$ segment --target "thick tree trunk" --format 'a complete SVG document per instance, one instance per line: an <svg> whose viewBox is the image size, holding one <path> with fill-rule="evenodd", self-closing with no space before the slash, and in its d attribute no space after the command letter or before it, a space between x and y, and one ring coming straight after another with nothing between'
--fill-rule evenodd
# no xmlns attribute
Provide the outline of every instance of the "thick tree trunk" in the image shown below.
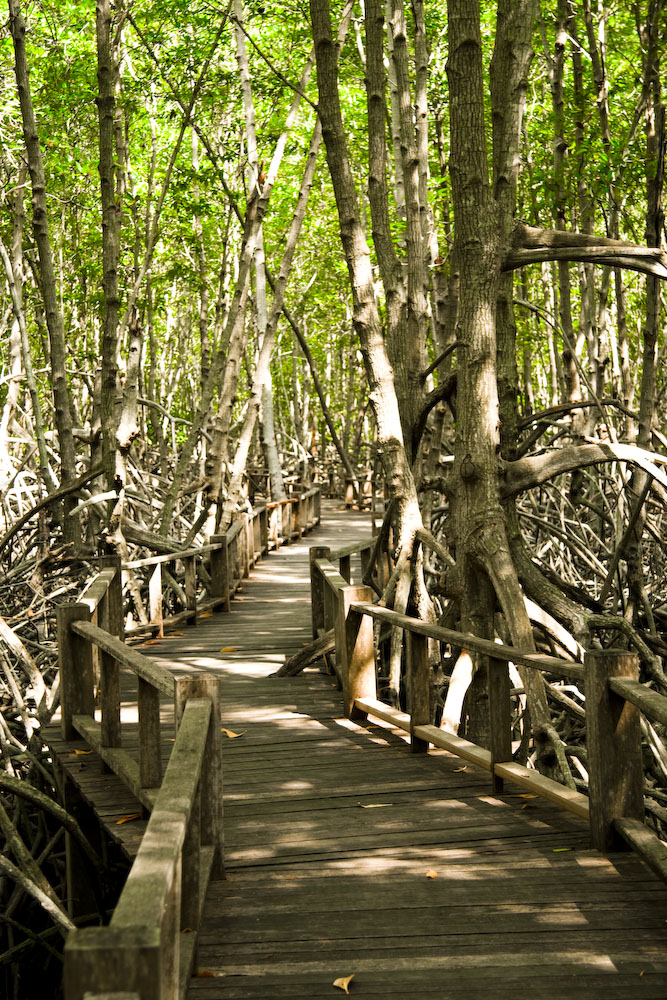
<svg viewBox="0 0 667 1000"><path fill-rule="evenodd" d="M103 297L104 301L99 405L103 463L107 489L113 488L116 472L116 449L117 341L119 312L118 269L120 253L120 217L121 207L116 200L116 181L114 157L115 145L115 97L118 79L118 67L113 58L112 45L113 18L110 0L96 0L96 17L98 96L97 101L99 124L99 172L101 185Z"/></svg>
<svg viewBox="0 0 667 1000"><path fill-rule="evenodd" d="M60 448L61 480L63 486L69 486L76 478L76 454L73 433L71 403L66 372L66 349L63 318L59 303L48 219L44 168L29 83L29 73L25 45L25 23L21 14L19 0L9 0L9 18L15 56L15 70L32 191L33 231L38 254L41 290L50 342L50 374L53 394L56 426ZM68 494L63 503L62 521L63 539L76 546L81 542L78 518L69 516L77 500Z"/></svg>

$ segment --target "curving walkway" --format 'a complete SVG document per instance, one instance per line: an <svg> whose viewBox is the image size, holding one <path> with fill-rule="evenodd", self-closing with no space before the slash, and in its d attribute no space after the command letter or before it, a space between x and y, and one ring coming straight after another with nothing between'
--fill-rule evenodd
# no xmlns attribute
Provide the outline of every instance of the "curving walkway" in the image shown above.
<svg viewBox="0 0 667 1000"><path fill-rule="evenodd" d="M216 670L221 680L223 727L238 736L223 739L227 880L209 885L200 938L197 977L189 982L190 1000L300 1000L341 996L333 980L351 976L350 995L410 1000L515 1000L520 996L555 1000L646 997L667 998L667 890L634 855L623 853L606 858L589 849L586 826L547 802L511 789L500 795L490 792L488 776L442 751L418 756L384 723L355 724L341 717L340 697L332 677L313 668L295 679L268 676L310 637L308 546L340 547L368 535L368 518L327 505L321 527L298 543L283 548L256 566L227 613L212 616L193 629L141 650L173 668ZM122 832L129 853L135 832Z"/></svg>

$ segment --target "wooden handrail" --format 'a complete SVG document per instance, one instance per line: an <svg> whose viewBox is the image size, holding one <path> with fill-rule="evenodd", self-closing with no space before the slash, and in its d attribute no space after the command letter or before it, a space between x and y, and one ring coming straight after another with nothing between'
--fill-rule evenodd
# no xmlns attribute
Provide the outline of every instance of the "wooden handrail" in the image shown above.
<svg viewBox="0 0 667 1000"><path fill-rule="evenodd" d="M72 632L83 637L100 649L114 657L121 666L128 668L140 678L150 684L157 690L169 697L173 697L174 687L174 675L168 670L155 663L134 648L128 646L121 640L115 637L103 629L85 620L73 622L70 627Z"/></svg>
<svg viewBox="0 0 667 1000"><path fill-rule="evenodd" d="M323 548L311 548L311 578L314 636L333 627L335 633L336 665L343 690L344 708L350 718L373 715L410 734L412 749L424 753L430 744L456 754L492 773L495 790L499 791L505 778L559 805L590 823L592 845L603 851L619 846L621 837L667 882L667 848L643 823L643 777L639 713L667 725L667 697L642 685L638 680L639 664L637 655L623 650L586 650L583 665L560 658L521 650L429 623L381 607L355 593L366 588L353 587L332 562L342 555ZM512 760L509 662L583 684L587 699L588 797ZM490 714L490 750L432 726L430 719L430 683L427 644L429 638L482 656L487 665ZM407 635L406 683L409 712L401 712L376 699L376 653L372 629L363 626L374 619L402 629Z"/></svg>
<svg viewBox="0 0 667 1000"><path fill-rule="evenodd" d="M110 586L114 580L117 572L115 568L111 567L100 571L87 586L79 599L80 603L86 604L92 612L95 611L106 595Z"/></svg>
<svg viewBox="0 0 667 1000"><path fill-rule="evenodd" d="M354 605L356 610L373 618L401 628L407 631L443 642L473 652L493 657L504 662L511 662L550 673L559 678L583 682L584 678L584 670L583 666L564 659L537 653L523 653L515 648L478 637L468 633L462 633L400 614L390 609L380 607L374 604Z"/></svg>
<svg viewBox="0 0 667 1000"><path fill-rule="evenodd" d="M120 995L149 1000L175 1000L192 969L197 934L182 934L183 929L198 930L207 880L223 875L222 772L218 681L214 675L199 673L176 676L124 642L121 571L153 566L152 591L160 584L161 565L177 558L185 561L187 610L180 615L196 621L196 560L210 554L210 606L221 605L229 611L230 598L259 556L269 552L268 513L264 505L250 515L242 513L224 535L214 536L208 544L121 564L119 557L103 557L101 572L89 583L80 601L57 608L62 734L66 741L81 736L151 814L138 854L109 926L72 932L65 948L65 1000L97 1000ZM139 744L138 760L122 747L119 671L126 667L138 678ZM319 488L291 499L290 538L319 524ZM161 766L160 695L173 699L178 734L163 778ZM95 720L95 688L98 681L101 722ZM95 681L93 653L99 660L99 678Z"/></svg>

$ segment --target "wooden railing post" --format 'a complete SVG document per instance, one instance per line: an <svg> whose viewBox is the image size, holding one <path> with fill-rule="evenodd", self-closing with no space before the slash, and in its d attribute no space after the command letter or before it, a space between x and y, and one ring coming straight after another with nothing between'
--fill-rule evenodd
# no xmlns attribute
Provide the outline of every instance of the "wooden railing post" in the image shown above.
<svg viewBox="0 0 667 1000"><path fill-rule="evenodd" d="M321 489L322 488L318 487L314 499L314 504L315 510L314 523L319 525L321 518Z"/></svg>
<svg viewBox="0 0 667 1000"><path fill-rule="evenodd" d="M58 654L60 677L61 715L62 738L68 741L76 737L72 722L72 717L78 714L94 715L94 689L92 651L90 644L70 631L70 624L76 621L90 621L91 615L88 605L72 603L61 605L56 608L58 641Z"/></svg>
<svg viewBox="0 0 667 1000"><path fill-rule="evenodd" d="M214 858L211 874L212 879L224 878L223 797L222 755L220 733L220 706L219 681L215 675L206 673L195 673L175 677L174 706L176 724L178 728L188 698L211 698L212 709L200 782L201 792L201 843L214 848Z"/></svg>
<svg viewBox="0 0 667 1000"><path fill-rule="evenodd" d="M509 666L507 662L488 656L487 667L487 687L489 702L491 767L493 790L501 793L504 785L503 779L494 772L495 764L512 761L511 726L511 708Z"/></svg>
<svg viewBox="0 0 667 1000"><path fill-rule="evenodd" d="M140 782L142 788L156 788L160 786L162 777L160 723L160 692L148 682L138 676L138 702L139 762Z"/></svg>
<svg viewBox="0 0 667 1000"><path fill-rule="evenodd" d="M351 582L351 556L348 554L339 558L339 571L341 576L349 583Z"/></svg>
<svg viewBox="0 0 667 1000"><path fill-rule="evenodd" d="M261 526L260 511L253 511L252 518L252 533L253 555L253 565L262 553Z"/></svg>
<svg viewBox="0 0 667 1000"><path fill-rule="evenodd" d="M411 632L407 632L407 672L408 694L408 708L411 718L411 747L414 752L427 752L429 743L415 736L414 731L416 726L431 724L430 689L430 667L428 655L428 641L427 637Z"/></svg>
<svg viewBox="0 0 667 1000"><path fill-rule="evenodd" d="M83 1000L87 996L112 992L114 997L129 994L148 1000L159 997L168 1000L162 989L163 970L159 928L129 927L118 928L104 927L89 927L69 933L64 950L64 993L66 1000Z"/></svg>
<svg viewBox="0 0 667 1000"><path fill-rule="evenodd" d="M224 598L223 605L224 611L230 611L230 591L228 545L226 534L211 535L209 540L211 544L222 546L212 550L210 554L210 571L212 592L211 596L215 598L220 597Z"/></svg>
<svg viewBox="0 0 667 1000"><path fill-rule="evenodd" d="M117 660L109 654L102 651L100 655L101 691L101 727L102 745L108 747L121 747L120 697L120 672ZM118 554L101 557L99 564L101 568L115 568L115 576L109 586L101 607L100 624L106 631L120 639L124 640L124 628L122 594L122 577L121 558Z"/></svg>
<svg viewBox="0 0 667 1000"><path fill-rule="evenodd" d="M593 846L604 853L625 843L614 831L613 820L627 818L643 820L643 774L639 710L609 688L608 681L609 677L627 677L636 681L639 676L639 662L636 654L621 650L597 650L586 652L584 659L591 837Z"/></svg>
<svg viewBox="0 0 667 1000"><path fill-rule="evenodd" d="M157 562L149 579L149 618L151 625L157 626L157 632L156 634L159 638L164 636L163 608L162 585L162 564Z"/></svg>
<svg viewBox="0 0 667 1000"><path fill-rule="evenodd" d="M325 582L315 563L319 559L329 559L331 551L329 547L321 546L314 546L309 549L311 592L312 632L314 638L318 637L320 629L325 630L326 626L325 603Z"/></svg>
<svg viewBox="0 0 667 1000"><path fill-rule="evenodd" d="M263 555L269 554L269 524L268 509L265 504L259 511L260 531L260 549Z"/></svg>
<svg viewBox="0 0 667 1000"><path fill-rule="evenodd" d="M344 711L348 718L359 718L365 715L355 707L355 699L360 698L376 698L375 656L372 618L351 609L352 603L371 603L374 595L369 587L349 585L336 590L337 600L335 627L336 656L343 687Z"/></svg>
<svg viewBox="0 0 667 1000"><path fill-rule="evenodd" d="M192 556L188 556L183 559L185 580L186 609L192 613L191 617L186 618L189 625L197 625L197 573L196 556Z"/></svg>

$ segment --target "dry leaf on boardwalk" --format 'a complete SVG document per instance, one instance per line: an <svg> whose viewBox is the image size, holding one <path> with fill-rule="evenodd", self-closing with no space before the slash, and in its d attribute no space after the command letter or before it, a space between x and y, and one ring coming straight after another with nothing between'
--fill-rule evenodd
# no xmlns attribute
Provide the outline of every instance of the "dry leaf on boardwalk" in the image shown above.
<svg viewBox="0 0 667 1000"><path fill-rule="evenodd" d="M91 750L74 749L74 754L77 755L88 755L93 753L93 751Z"/></svg>
<svg viewBox="0 0 667 1000"><path fill-rule="evenodd" d="M435 870L431 869L426 872L426 877L430 879L436 879L438 876L438 872Z"/></svg>
<svg viewBox="0 0 667 1000"><path fill-rule="evenodd" d="M220 649L220 653L234 652L238 651L238 647L232 646L225 646Z"/></svg>
<svg viewBox="0 0 667 1000"><path fill-rule="evenodd" d="M233 739L238 738L244 735L246 731L238 733L232 731L226 728L221 728L221 732L225 734L229 739Z"/></svg>
<svg viewBox="0 0 667 1000"><path fill-rule="evenodd" d="M140 645L147 646L148 646L161 643L163 640L159 638L154 638L156 639L150 639Z"/></svg>
<svg viewBox="0 0 667 1000"><path fill-rule="evenodd" d="M130 822L134 821L141 818L141 813L137 812L138 813L129 814L120 818L116 823L116 825L121 825Z"/></svg>
<svg viewBox="0 0 667 1000"><path fill-rule="evenodd" d="M349 985L351 981L354 977L354 973L346 977L340 977L333 981L333 986L338 988L342 990L349 995Z"/></svg>
<svg viewBox="0 0 667 1000"><path fill-rule="evenodd" d="M389 807L393 806L393 803L381 803L365 804L357 803L360 807L365 809L382 808Z"/></svg>

